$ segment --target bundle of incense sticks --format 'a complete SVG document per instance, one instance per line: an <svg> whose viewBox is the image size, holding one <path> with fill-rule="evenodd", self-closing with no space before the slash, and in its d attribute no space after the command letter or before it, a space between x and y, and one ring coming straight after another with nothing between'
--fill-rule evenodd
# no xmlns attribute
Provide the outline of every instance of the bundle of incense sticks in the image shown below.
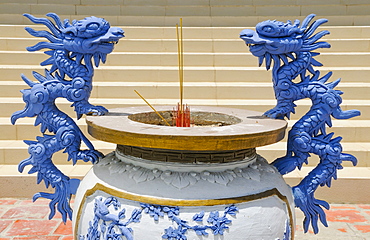
<svg viewBox="0 0 370 240"><path fill-rule="evenodd" d="M173 123L178 127L190 127L190 109L187 104L186 107L183 103L183 92L184 87L183 84L184 76L184 72L183 65L184 67L183 45L183 37L182 18L180 18L180 30L178 24L176 24L177 46L178 44L178 61L179 71L180 93L180 102L177 106L177 109L173 111Z"/></svg>
<svg viewBox="0 0 370 240"><path fill-rule="evenodd" d="M180 92L180 103L177 104L177 109L173 109L173 125L177 126L178 127L190 127L190 107L186 104L185 106L183 103L183 80L184 76L183 61L184 57L183 56L183 39L182 22L182 18L180 18L180 31L177 23L176 25L176 29L178 48L178 60L179 70ZM154 107L141 95L138 91L134 90L152 109L165 123L166 125L170 126L170 125L163 117L160 113L156 111Z"/></svg>
<svg viewBox="0 0 370 240"><path fill-rule="evenodd" d="M175 124L177 128L178 127L190 127L190 109L187 104L183 106L181 112L180 110L181 108L179 103L176 110L175 108L173 111L173 124Z"/></svg>

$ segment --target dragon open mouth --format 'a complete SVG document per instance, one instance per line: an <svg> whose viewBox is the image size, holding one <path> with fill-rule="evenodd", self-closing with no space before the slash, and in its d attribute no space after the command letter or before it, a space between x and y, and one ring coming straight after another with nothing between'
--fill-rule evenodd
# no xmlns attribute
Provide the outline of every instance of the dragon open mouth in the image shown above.
<svg viewBox="0 0 370 240"><path fill-rule="evenodd" d="M102 44L107 43L112 44L116 44L120 41L117 40L115 41L103 41Z"/></svg>
<svg viewBox="0 0 370 240"><path fill-rule="evenodd" d="M113 40L111 41L101 41L100 44L103 45L111 46L117 44L118 44L119 41L117 40Z"/></svg>

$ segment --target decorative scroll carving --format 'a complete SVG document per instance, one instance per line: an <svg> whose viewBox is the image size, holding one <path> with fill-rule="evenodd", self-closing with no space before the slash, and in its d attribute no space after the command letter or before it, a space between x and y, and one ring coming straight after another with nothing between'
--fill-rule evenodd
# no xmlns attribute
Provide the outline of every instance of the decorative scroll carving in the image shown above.
<svg viewBox="0 0 370 240"><path fill-rule="evenodd" d="M242 168L236 168L224 171L205 171L199 172L193 171L187 172L173 171L167 170L163 171L155 168L154 169L150 169L124 162L116 158L115 153L110 153L98 163L98 166L108 166L111 174L120 174L126 172L130 178L134 180L137 183L159 179L163 180L167 184L180 189L196 184L200 180L204 180L213 183L227 185L236 178L240 177L254 181L260 181L262 172L270 173L274 173L273 169L268 167L264 167L264 162L266 165L266 160L257 155L257 159L252 163L246 167Z"/></svg>

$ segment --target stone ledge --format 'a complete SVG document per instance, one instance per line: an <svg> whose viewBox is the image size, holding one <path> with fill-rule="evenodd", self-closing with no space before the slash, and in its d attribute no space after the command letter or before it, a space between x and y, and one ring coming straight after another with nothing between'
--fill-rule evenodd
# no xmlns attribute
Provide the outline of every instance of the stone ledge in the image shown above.
<svg viewBox="0 0 370 240"><path fill-rule="evenodd" d="M368 187L370 184L370 168L364 167L355 167L351 168L346 168L338 171L338 180L333 180L331 188L321 187L317 190L315 197L329 202L330 203L346 203L357 204L361 203L366 204L370 204L370 191L367 191ZM17 165L0 165L0 186L3 186L0 192L0 197L24 197L31 198L36 192L43 191L48 192L43 184L36 185L36 174L29 175L25 172L20 174L17 170ZM58 165L59 168L70 177L82 179L85 174L90 170L91 166L89 165L74 166L66 165ZM299 183L313 167L303 167L301 171L295 171L285 176L287 184L293 186Z"/></svg>

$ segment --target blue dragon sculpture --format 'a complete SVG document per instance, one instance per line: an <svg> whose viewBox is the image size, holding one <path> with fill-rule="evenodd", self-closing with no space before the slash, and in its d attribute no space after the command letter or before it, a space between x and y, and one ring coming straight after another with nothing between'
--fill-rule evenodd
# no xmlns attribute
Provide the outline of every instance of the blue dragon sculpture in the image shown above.
<svg viewBox="0 0 370 240"><path fill-rule="evenodd" d="M24 110L15 112L11 117L11 121L14 125L17 119L25 117L36 117L35 126L40 125L43 136L36 137L36 141L25 141L28 146L29 158L20 162L18 168L21 173L27 165L32 165L29 173L37 173L37 184L44 180L46 187L56 188L54 193L39 192L33 196L34 201L41 197L50 199L50 220L56 213L55 207L61 214L64 222L73 215L69 204L71 195L76 193L79 183L79 179L71 179L62 173L52 162L52 157L54 153L64 149L68 156L68 160L72 159L73 165L79 160L95 163L103 155L93 147L92 143L85 137L73 119L57 108L55 102L56 98L65 98L71 102L79 119L83 114L104 115L109 111L104 107L91 105L88 101L92 88L92 79L94 72L92 58L94 58L95 67L99 66L100 61L105 62L107 54L111 53L116 43L124 36L124 32L121 28L111 27L107 21L101 18L90 17L70 23L66 18L63 23L56 14L50 13L46 15L55 21L53 22L46 18L37 18L29 14L23 14L34 23L45 25L51 32L43 30L39 31L26 27L26 31L33 36L46 38L50 42L40 42L26 50L35 51L43 49L50 49L44 53L51 56L40 65L52 65L50 70L45 70L45 76L33 71L33 75L39 82L33 82L22 74L22 78L30 88L21 91L23 95L23 99L26 104ZM85 143L88 149L80 150L81 140ZM48 129L49 134L45 134Z"/></svg>
<svg viewBox="0 0 370 240"><path fill-rule="evenodd" d="M264 116L278 119L289 118L291 113L295 113L295 101L306 98L311 99L312 105L308 112L294 124L288 135L287 151L285 156L277 159L272 163L282 175L301 168L303 163L307 163L311 153L318 155L320 159L318 166L311 171L298 185L292 188L295 205L303 211L305 218L303 224L306 233L311 222L314 233L318 233L318 219L327 227L326 217L322 207L329 209L329 204L323 200L319 200L314 197L315 190L320 186L331 186L331 180L337 178L337 170L342 168L342 161L350 161L355 166L358 160L353 156L342 152L341 137L333 138L334 133L326 134L326 126L331 127L331 116L337 119L347 119L361 115L358 110L342 111L340 105L343 101L340 95L344 92L334 89L339 83L340 79L326 84L332 74L331 71L320 78L320 72L313 69L323 65L314 58L318 53L312 51L322 48L330 48L330 43L319 41L323 36L327 35L330 31L324 30L314 34L318 27L327 22L327 19L319 19L311 23L315 15L310 13L304 20L301 25L299 19L294 22L266 21L256 24L256 31L248 29L243 30L239 35L245 42L253 56L258 57L260 67L264 62L268 71L273 63L272 78L275 96L278 104L272 109L265 112ZM293 82L299 76L298 81Z"/></svg>

